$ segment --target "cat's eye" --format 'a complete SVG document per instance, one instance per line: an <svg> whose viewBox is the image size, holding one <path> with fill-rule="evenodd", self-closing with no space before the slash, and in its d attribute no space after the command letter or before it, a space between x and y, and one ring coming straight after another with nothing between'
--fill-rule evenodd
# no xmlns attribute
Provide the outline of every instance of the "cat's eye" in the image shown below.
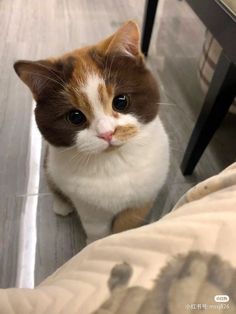
<svg viewBox="0 0 236 314"><path fill-rule="evenodd" d="M79 110L73 110L69 112L67 117L70 122L75 125L79 125L85 122L86 120L86 118L84 114Z"/></svg>
<svg viewBox="0 0 236 314"><path fill-rule="evenodd" d="M125 110L127 107L129 103L129 101L128 96L124 95L119 95L115 97L114 98L112 104L114 110L117 111L121 112Z"/></svg>

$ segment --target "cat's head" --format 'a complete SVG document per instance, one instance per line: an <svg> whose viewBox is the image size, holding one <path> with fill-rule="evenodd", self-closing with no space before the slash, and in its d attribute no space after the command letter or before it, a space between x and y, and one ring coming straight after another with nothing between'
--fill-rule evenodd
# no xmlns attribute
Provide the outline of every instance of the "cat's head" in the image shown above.
<svg viewBox="0 0 236 314"><path fill-rule="evenodd" d="M98 44L73 51L58 58L35 61L17 61L14 66L16 72L22 80L30 89L37 104L35 112L37 124L44 138L51 144L55 146L77 146L79 151L87 153L97 153L127 144L141 132L144 127L156 117L158 110L159 94L156 82L145 65L143 57L140 51L140 34L137 25L130 21L125 24L114 34Z"/></svg>

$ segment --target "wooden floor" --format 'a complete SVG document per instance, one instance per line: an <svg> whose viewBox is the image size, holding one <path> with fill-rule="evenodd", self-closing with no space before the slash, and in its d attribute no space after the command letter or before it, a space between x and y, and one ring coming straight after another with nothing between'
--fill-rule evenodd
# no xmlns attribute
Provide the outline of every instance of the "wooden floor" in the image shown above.
<svg viewBox="0 0 236 314"><path fill-rule="evenodd" d="M84 247L84 234L76 215L63 218L56 216L52 211L53 198L46 184L42 166L40 172L38 193L28 183L31 175L30 164L32 160L32 139L30 140L31 130L32 100L29 92L16 76L11 65L18 59L36 59L59 54L72 49L95 42L110 34L126 20L135 19L141 27L145 0L90 0L39 1L19 0L0 0L0 172L0 287L9 287L18 285L22 270L27 273L28 269L22 269L27 264L22 263L22 251L28 244L22 245L22 229L33 235L26 239L33 248L37 236L35 265L34 261L34 251L29 255L35 269L35 285ZM166 0L160 2L160 13L157 18L148 60L149 66L160 83L162 94L161 116L170 137L171 145L171 164L169 177L156 202L152 215L152 220L156 220L169 211L183 193L198 182L218 172L235 160L236 152L235 138L236 116L229 114L206 151L192 176L182 177L179 167L187 142L200 109L203 98L197 76L197 68L204 38L204 28L188 7L184 1ZM36 212L36 236L34 232L34 224L24 225L26 207L30 204L34 204ZM42 147L41 164L43 159L43 149Z"/></svg>

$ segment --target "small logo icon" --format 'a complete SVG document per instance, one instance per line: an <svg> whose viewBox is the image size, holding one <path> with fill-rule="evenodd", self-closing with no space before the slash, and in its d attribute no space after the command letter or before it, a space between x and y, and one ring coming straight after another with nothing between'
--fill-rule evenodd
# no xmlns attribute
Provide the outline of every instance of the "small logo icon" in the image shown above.
<svg viewBox="0 0 236 314"><path fill-rule="evenodd" d="M214 297L214 301L218 303L224 303L229 302L229 298L230 300L229 296L225 295L217 295Z"/></svg>

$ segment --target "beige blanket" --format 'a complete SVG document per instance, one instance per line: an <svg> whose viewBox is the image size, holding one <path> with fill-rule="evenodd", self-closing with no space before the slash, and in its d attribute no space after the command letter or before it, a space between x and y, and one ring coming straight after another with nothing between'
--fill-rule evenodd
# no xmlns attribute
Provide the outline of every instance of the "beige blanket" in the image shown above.
<svg viewBox="0 0 236 314"><path fill-rule="evenodd" d="M235 247L236 237L236 163L219 174L199 184L188 192L177 204L174 211L157 222L150 225L111 236L93 243L87 247L34 289L12 289L0 290L0 314L11 313L23 314L32 313L60 313L71 314L75 313L84 314L90 313L143 314L166 313L170 314L197 313L236 313L236 252Z"/></svg>

